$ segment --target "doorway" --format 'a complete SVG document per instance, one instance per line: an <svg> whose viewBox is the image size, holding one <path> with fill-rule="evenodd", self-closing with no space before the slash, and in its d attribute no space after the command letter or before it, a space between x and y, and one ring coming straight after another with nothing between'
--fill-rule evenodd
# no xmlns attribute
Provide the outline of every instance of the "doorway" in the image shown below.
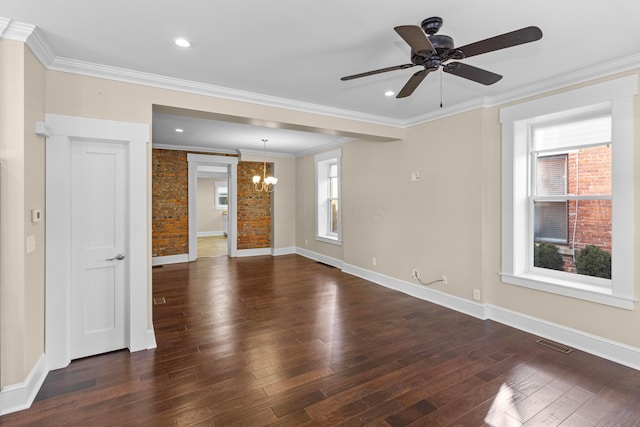
<svg viewBox="0 0 640 427"><path fill-rule="evenodd" d="M229 190L228 165L198 165L197 170L197 220L198 258L221 256L228 256L228 230Z"/></svg>
<svg viewBox="0 0 640 427"><path fill-rule="evenodd" d="M202 221L200 217L207 215L207 211L215 210L216 200L213 201L213 206L204 206L202 214L199 210L206 201L200 202L198 187L199 176L203 178L214 178L213 185L214 196L218 203L218 210L222 212L223 230L213 230L226 232L226 254L234 258L237 254L237 170L238 158L236 157L188 153L187 157L188 163L188 194L189 216L189 261L195 260L199 257L198 248L198 241L199 227ZM219 183L217 194L215 186L216 178ZM224 187L226 177L226 199L225 201ZM226 211L224 206L220 203L226 201Z"/></svg>

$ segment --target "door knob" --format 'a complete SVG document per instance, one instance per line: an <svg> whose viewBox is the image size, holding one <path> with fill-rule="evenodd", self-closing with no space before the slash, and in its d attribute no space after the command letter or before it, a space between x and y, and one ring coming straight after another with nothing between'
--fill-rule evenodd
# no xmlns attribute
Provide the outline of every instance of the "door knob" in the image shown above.
<svg viewBox="0 0 640 427"><path fill-rule="evenodd" d="M106 259L106 261L121 260L125 258L125 254L123 253L118 253L115 257Z"/></svg>

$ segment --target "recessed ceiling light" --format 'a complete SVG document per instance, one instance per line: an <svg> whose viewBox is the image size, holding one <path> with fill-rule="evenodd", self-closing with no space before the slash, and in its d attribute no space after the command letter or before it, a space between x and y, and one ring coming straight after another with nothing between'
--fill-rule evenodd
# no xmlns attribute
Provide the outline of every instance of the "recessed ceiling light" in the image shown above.
<svg viewBox="0 0 640 427"><path fill-rule="evenodd" d="M191 47L191 43L187 40L183 38L178 38L174 40L174 43L178 46L187 48L186 47Z"/></svg>
<svg viewBox="0 0 640 427"><path fill-rule="evenodd" d="M390 97L394 95L395 93L392 91L390 90L385 92L385 96Z"/></svg>
<svg viewBox="0 0 640 427"><path fill-rule="evenodd" d="M181 128L177 128L176 127L175 132L180 133L184 132L185 131Z"/></svg>

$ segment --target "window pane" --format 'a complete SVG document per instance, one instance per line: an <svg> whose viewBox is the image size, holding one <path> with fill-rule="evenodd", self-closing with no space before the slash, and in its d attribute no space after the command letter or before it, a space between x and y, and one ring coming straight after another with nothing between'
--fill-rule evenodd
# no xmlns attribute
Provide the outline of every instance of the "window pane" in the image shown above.
<svg viewBox="0 0 640 427"><path fill-rule="evenodd" d="M568 159L568 187L569 194L582 195L611 195L611 146L607 145L594 147L577 150L570 153Z"/></svg>
<svg viewBox="0 0 640 427"><path fill-rule="evenodd" d="M330 179L330 198L337 198L338 194L338 179L337 177L333 177L331 178Z"/></svg>
<svg viewBox="0 0 640 427"><path fill-rule="evenodd" d="M338 200L336 199L332 199L330 204L331 214L330 219L331 217L330 232L334 233L338 233Z"/></svg>
<svg viewBox="0 0 640 427"><path fill-rule="evenodd" d="M534 266L542 268L561 270L566 272L611 279L611 260L612 252L611 229L611 200L580 200L578 201L571 201L565 206L568 211L568 238L565 244L542 239L538 240L534 245ZM538 202L536 206L536 225L539 218L537 213L548 209L542 206L559 202ZM556 205L548 210L559 209Z"/></svg>
<svg viewBox="0 0 640 427"><path fill-rule="evenodd" d="M534 238L536 242L542 242L567 243L567 228L568 224L567 203L563 201L559 202L534 202L535 230Z"/></svg>
<svg viewBox="0 0 640 427"><path fill-rule="evenodd" d="M534 150L536 151L583 145L588 145L611 142L611 116L599 117L548 126L538 127L533 127L533 132Z"/></svg>
<svg viewBox="0 0 640 427"><path fill-rule="evenodd" d="M536 159L536 195L567 195L567 155L555 155L553 156L541 156Z"/></svg>

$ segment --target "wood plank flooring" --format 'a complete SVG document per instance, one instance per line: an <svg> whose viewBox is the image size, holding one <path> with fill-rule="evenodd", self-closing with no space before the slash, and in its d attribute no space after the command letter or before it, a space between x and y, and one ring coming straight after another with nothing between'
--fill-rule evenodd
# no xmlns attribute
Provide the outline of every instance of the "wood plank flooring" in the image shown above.
<svg viewBox="0 0 640 427"><path fill-rule="evenodd" d="M30 425L258 426L267 425L294 426L518 426L640 426L640 372L579 351L566 355L535 343L537 337L491 321L483 321L401 294L296 255L276 257L210 258L153 269L154 298L164 297L167 303L152 307L158 349L130 354L125 350L74 361L69 367L50 373L31 409L0 417L0 425Z"/></svg>

